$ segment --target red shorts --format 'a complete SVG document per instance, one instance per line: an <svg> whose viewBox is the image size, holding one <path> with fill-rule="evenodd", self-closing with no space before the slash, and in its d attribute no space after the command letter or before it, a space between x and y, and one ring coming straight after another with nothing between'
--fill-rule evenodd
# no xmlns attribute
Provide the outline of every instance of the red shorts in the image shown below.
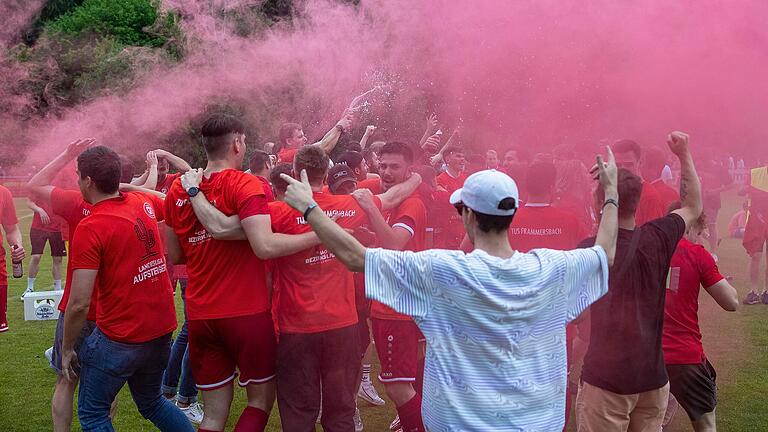
<svg viewBox="0 0 768 432"><path fill-rule="evenodd" d="M381 364L381 371L379 375L379 380L384 383L395 382L415 382L418 368L419 343L424 337L414 322L410 320L392 320L372 318L372 331L378 356Z"/></svg>
<svg viewBox="0 0 768 432"><path fill-rule="evenodd" d="M754 213L750 215L750 216L744 232L743 245L746 251L750 256L763 251L766 241L768 241L768 221L763 220L761 216Z"/></svg>
<svg viewBox="0 0 768 432"><path fill-rule="evenodd" d="M229 318L188 321L189 339L189 354L192 371L199 390L208 391L223 387L233 381L237 375L236 368L241 372L238 383L242 388L249 384L267 382L275 377L276 342L271 313L267 311L252 315Z"/></svg>

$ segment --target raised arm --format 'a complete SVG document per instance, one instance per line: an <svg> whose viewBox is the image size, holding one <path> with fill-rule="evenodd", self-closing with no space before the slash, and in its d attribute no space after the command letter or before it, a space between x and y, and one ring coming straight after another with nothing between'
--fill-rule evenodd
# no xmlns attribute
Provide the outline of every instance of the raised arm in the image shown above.
<svg viewBox="0 0 768 432"><path fill-rule="evenodd" d="M341 119L337 122L335 126L329 130L321 140L313 144L319 146L326 154L330 154L335 147L342 133L350 128L352 124L352 113L346 110Z"/></svg>
<svg viewBox="0 0 768 432"><path fill-rule="evenodd" d="M143 186L147 181L149 174L149 169L146 169L140 176L136 178L131 180L130 184L137 186Z"/></svg>
<svg viewBox="0 0 768 432"><path fill-rule="evenodd" d="M88 139L79 139L69 144L66 149L53 160L44 167L27 182L26 186L29 192L46 201L50 200L51 185L57 174L65 168L67 164L77 157L80 153L90 147L96 140L88 137Z"/></svg>
<svg viewBox="0 0 768 432"><path fill-rule="evenodd" d="M422 181L421 176L417 173L413 173L405 182L395 185L385 192L383 194L377 195L381 201L381 209L385 211L396 207L416 190Z"/></svg>
<svg viewBox="0 0 768 432"><path fill-rule="evenodd" d="M149 189L145 187L132 184L128 183L119 183L119 190L122 192L141 192L146 194L150 194L158 197L159 198L164 200L166 196L164 193L157 191L153 188L154 189Z"/></svg>
<svg viewBox="0 0 768 432"><path fill-rule="evenodd" d="M689 136L683 132L675 131L670 134L667 139L667 143L670 149L679 159L681 168L680 181L680 188L681 208L672 212L679 215L684 219L687 231L698 218L703 210L700 180L696 171L693 159L689 149Z"/></svg>
<svg viewBox="0 0 768 432"><path fill-rule="evenodd" d="M141 186L147 189L156 189L158 181L158 159L156 154L153 150L147 153L146 158L148 168L146 181Z"/></svg>
<svg viewBox="0 0 768 432"><path fill-rule="evenodd" d="M186 172L192 169L191 165L186 161L180 157L174 154L162 149L158 149L153 151L157 156L166 159L169 163L172 166L179 172Z"/></svg>
<svg viewBox="0 0 768 432"><path fill-rule="evenodd" d="M376 126L370 125L366 126L366 130L359 143L362 149L365 149L369 140L371 135L377 130Z"/></svg>
<svg viewBox="0 0 768 432"><path fill-rule="evenodd" d="M289 184L285 197L285 202L305 216L307 221L324 245L350 270L354 272L363 272L365 265L365 256L366 248L352 236L327 216L321 208L315 207L306 215L307 208L314 204L312 190L307 177L306 171L302 170L300 182L285 174L281 174L281 178Z"/></svg>
<svg viewBox="0 0 768 432"><path fill-rule="evenodd" d="M195 196L189 198L197 218L214 239L221 240L245 240L247 237L240 223L240 218L236 215L228 216L223 213L208 201L204 193L201 191ZM181 178L182 187L187 190L193 187L199 187L203 177L203 170L198 168L187 171Z"/></svg>
<svg viewBox="0 0 768 432"><path fill-rule="evenodd" d="M423 148L428 138L434 134L437 129L438 123L437 116L434 112L427 117L426 122L427 124L426 129L418 145Z"/></svg>
<svg viewBox="0 0 768 432"><path fill-rule="evenodd" d="M601 155L597 155L597 162L591 171L592 175L598 180L605 196L602 213L595 244L601 246L606 253L608 265L612 266L614 261L616 250L616 244L618 232L618 206L619 198L617 184L617 168L612 150L608 147L606 147L608 154L608 162L604 161Z"/></svg>

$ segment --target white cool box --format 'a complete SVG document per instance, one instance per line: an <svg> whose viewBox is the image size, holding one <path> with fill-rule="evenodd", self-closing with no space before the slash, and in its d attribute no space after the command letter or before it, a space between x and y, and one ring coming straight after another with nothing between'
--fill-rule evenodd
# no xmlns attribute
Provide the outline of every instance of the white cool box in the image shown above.
<svg viewBox="0 0 768 432"><path fill-rule="evenodd" d="M26 321L35 320L53 320L58 319L59 314L58 305L61 299L63 291L46 291L27 293L24 297L24 318Z"/></svg>

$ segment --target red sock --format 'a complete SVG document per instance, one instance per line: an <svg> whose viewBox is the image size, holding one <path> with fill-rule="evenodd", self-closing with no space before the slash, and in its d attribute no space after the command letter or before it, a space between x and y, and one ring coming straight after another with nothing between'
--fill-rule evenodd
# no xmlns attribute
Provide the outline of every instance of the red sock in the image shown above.
<svg viewBox="0 0 768 432"><path fill-rule="evenodd" d="M247 406L241 415L234 429L234 432L241 432L264 431L268 420L269 414L262 410L254 407Z"/></svg>
<svg viewBox="0 0 768 432"><path fill-rule="evenodd" d="M0 285L0 324L7 323L7 314L6 316L7 308L7 293L8 285Z"/></svg>
<svg viewBox="0 0 768 432"><path fill-rule="evenodd" d="M425 360L426 359L422 358L418 361L416 379L414 385L414 389L418 394L423 396L423 386L424 374Z"/></svg>
<svg viewBox="0 0 768 432"><path fill-rule="evenodd" d="M397 411L399 415L402 427L404 432L424 432L425 430L422 419L421 410L422 400L420 395L416 394L413 398L401 406L397 407Z"/></svg>

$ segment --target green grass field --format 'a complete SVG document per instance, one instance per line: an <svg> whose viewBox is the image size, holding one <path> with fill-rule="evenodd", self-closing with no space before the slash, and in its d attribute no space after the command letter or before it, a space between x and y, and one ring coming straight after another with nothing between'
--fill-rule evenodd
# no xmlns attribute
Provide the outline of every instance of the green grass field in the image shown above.
<svg viewBox="0 0 768 432"><path fill-rule="evenodd" d="M768 410L762 410L768 400L768 375L766 371L768 339L768 305L742 306L737 313L725 313L704 293L701 298L700 316L706 352L717 370L719 387L718 425L720 430L738 432L768 430ZM22 303L18 297L26 286L26 278L15 280L9 278L8 309L10 331L0 335L0 431L51 431L50 404L55 375L48 367L43 352L52 345L55 321L24 321ZM725 239L722 244L720 254L722 272L735 278L733 282L742 296L748 291L747 260L739 240ZM153 430L152 424L142 419L131 399L127 387L120 393L118 414L114 424L117 431L136 431ZM387 400L387 406L380 408L367 406L364 402L360 403L366 431L386 431L395 413L393 405ZM50 258L45 256L38 276L36 290L43 290L52 285L50 270ZM741 206L739 199L730 195L725 200L719 223L722 232L730 214ZM17 209L28 252L29 246L27 237L31 218L22 200L17 200ZM245 403L244 392L238 388L228 430L232 428ZM684 412L679 410L670 431L692 431ZM281 430L276 408L270 419L269 431ZM177 314L182 321L181 300L177 295ZM76 419L72 430L80 431ZM384 397L383 389L378 385L380 394Z"/></svg>

